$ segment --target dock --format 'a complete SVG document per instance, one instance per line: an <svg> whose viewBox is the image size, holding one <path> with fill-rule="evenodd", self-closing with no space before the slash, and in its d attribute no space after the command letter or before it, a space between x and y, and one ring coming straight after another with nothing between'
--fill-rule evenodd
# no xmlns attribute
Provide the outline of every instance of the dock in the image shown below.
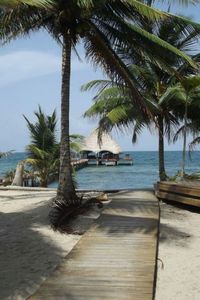
<svg viewBox="0 0 200 300"><path fill-rule="evenodd" d="M200 182L198 181L184 181L176 182L166 181L162 181L164 182L159 182L156 184L155 191L156 196L160 199L164 201L171 202L175 202L193 206L198 207L200 207Z"/></svg>
<svg viewBox="0 0 200 300"><path fill-rule="evenodd" d="M76 160L72 160L71 163L72 167L74 167L76 171L77 170L85 167L88 165L88 159L80 159Z"/></svg>
<svg viewBox="0 0 200 300"><path fill-rule="evenodd" d="M136 190L134 191L122 191L108 196L111 200L110 204L106 205L101 215L84 235L73 249L65 258L61 264L29 299L34 300L56 300L65 299L72 300L107 299L112 300L116 299L123 300L150 300L154 299L155 284L155 276L157 253L159 214L158 202L152 191L144 191Z"/></svg>

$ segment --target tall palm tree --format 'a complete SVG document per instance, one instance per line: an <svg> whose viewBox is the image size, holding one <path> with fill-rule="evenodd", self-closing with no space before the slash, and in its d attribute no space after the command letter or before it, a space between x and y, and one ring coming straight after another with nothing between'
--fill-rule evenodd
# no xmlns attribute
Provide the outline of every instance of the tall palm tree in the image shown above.
<svg viewBox="0 0 200 300"><path fill-rule="evenodd" d="M186 151L187 139L187 131L188 115L188 111L190 107L195 108L199 111L200 107L200 76L189 76L181 80L181 82L171 87L170 86L162 96L160 100L160 104L164 103L168 105L170 110L170 107L176 110L175 106L177 105L180 107L180 105L184 106L183 119L183 147L182 156L181 177L183 178L185 174ZM179 115L180 113L180 108L179 109ZM175 140L177 136L176 134L175 138Z"/></svg>
<svg viewBox="0 0 200 300"><path fill-rule="evenodd" d="M127 50L131 44L131 50L135 49L136 53L145 55L150 58L158 59L159 63L163 62L161 49L166 49L173 52L193 65L189 57L169 44L143 29L138 25L140 19L154 20L167 19L176 19L178 24L183 28L185 24L190 23L190 29L194 27L199 30L199 26L191 22L163 13L135 0L120 0L116 1L108 0L97 1L87 0L71 0L67 1L63 0L50 0L51 3L44 7L32 7L25 5L18 5L9 10L1 9L0 14L0 38L5 42L21 36L27 35L42 28L46 30L56 41L62 45L62 77L61 100L61 136L60 161L59 184L57 194L57 199L68 204L72 204L79 203L74 187L71 173L69 129L70 91L71 57L71 52L81 40L85 48L86 58L92 62L95 66L101 66L104 70L113 80L129 87L131 92L131 96L134 102L143 109L142 95L138 92L132 76L117 50L119 46L126 48Z"/></svg>
<svg viewBox="0 0 200 300"><path fill-rule="evenodd" d="M36 171L40 179L40 185L43 187L47 187L49 181L49 177L57 173L58 175L59 161L59 145L56 141L56 115L55 110L50 116L46 116L42 111L40 105L38 111L39 112L35 112L35 116L37 117L37 121L35 123L31 123L24 115L25 120L26 120L30 135L31 140L31 144L27 145L27 150L30 156L24 161L31 165L34 171Z"/></svg>
<svg viewBox="0 0 200 300"><path fill-rule="evenodd" d="M162 53L163 57L168 56L168 62L171 66L169 69L162 65L161 66L151 63L144 58L138 57L132 53L130 54L125 53L126 60L130 63L135 63L129 67L138 85L138 89L143 94L147 110L153 117L150 118L148 114L141 114L140 110L131 102L128 93L122 88L115 86L114 83L106 80L102 81L93 81L83 86L83 90L88 90L92 88L97 88L99 93L94 97L95 103L85 114L86 117L91 117L98 116L100 120L99 124L102 130L111 130L115 125L119 128L130 126L134 127L133 136L133 142L135 142L138 135L145 126L151 129L151 124L154 123L158 132L159 140L159 174L160 180L166 180L167 177L165 169L164 156L164 135L170 136L171 128L178 125L178 119L167 109L165 104L159 102L161 97L168 87L171 84L185 74L195 72L186 64L181 62L178 57L168 52L163 49ZM142 21L141 26L158 35L158 37L163 39L175 46L179 49L187 53L192 49L194 50L194 44L198 36L194 29L185 35L185 30L176 25L175 23L164 21L148 24L150 23ZM170 73L173 66L174 72ZM195 60L200 59L196 55Z"/></svg>
<svg viewBox="0 0 200 300"><path fill-rule="evenodd" d="M141 114L141 111L130 101L129 94L125 95L124 91L118 87L108 87L104 90L99 93L95 97L95 103L85 112L84 116L90 118L96 117L99 118L99 138L101 139L102 132L107 131L105 132L111 131L114 127L125 132L129 129L132 131L132 142L135 143L139 135L145 126L151 131L153 130L153 123L159 136L159 174L160 180L166 180L166 175L164 165L164 133L169 132L172 125L176 125L177 121L173 115L163 107L158 105L157 101L148 95L145 99L145 103L149 113L151 111L151 117L147 114Z"/></svg>

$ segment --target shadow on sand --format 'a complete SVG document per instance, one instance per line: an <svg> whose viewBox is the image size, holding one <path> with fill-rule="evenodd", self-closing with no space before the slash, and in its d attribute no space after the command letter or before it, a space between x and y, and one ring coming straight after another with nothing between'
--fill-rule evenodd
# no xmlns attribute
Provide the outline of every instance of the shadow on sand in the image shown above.
<svg viewBox="0 0 200 300"><path fill-rule="evenodd" d="M32 293L33 293L38 286L62 259L61 251L64 251L56 245L47 235L41 234L37 228L48 228L49 224L48 218L49 202L48 200L44 205L44 201L41 201L41 203L37 203L37 207L22 212L6 213L0 213L0 299L24 299ZM48 197L47 193L44 197Z"/></svg>

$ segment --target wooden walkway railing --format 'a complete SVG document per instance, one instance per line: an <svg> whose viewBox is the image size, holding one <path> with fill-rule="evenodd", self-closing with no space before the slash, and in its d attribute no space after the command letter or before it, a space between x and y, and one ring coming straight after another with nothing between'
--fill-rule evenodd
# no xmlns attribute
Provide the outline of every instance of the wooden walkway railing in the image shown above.
<svg viewBox="0 0 200 300"><path fill-rule="evenodd" d="M158 203L152 192L144 191L128 191L117 193L111 196L112 201L104 210L102 214L87 233L85 234L59 267L53 273L41 286L37 292L28 299L47 300L60 299L75 300L87 300L91 299L96 300L101 299L105 300L109 299L132 300L152 300L154 292L154 285L156 258L158 223L159 214Z"/></svg>

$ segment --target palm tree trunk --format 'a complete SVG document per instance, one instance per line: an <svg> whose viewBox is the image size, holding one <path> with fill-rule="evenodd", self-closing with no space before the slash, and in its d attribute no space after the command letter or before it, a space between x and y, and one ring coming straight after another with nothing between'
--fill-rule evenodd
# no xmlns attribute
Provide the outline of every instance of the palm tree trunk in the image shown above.
<svg viewBox="0 0 200 300"><path fill-rule="evenodd" d="M62 66L62 78L61 101L61 137L60 158L60 162L59 183L57 193L57 198L63 201L68 205L72 204L76 204L77 198L73 182L72 175L72 170L70 158L70 151L69 128L69 124L70 102L70 86L71 64L71 41L67 34L63 36L63 43Z"/></svg>
<svg viewBox="0 0 200 300"><path fill-rule="evenodd" d="M160 181L165 181L167 178L165 170L164 153L164 133L163 118L164 117L160 116L158 118L158 122L159 140L159 175Z"/></svg>
<svg viewBox="0 0 200 300"><path fill-rule="evenodd" d="M185 110L184 119L184 123L183 140L183 145L182 160L181 177L183 178L185 174L185 170L186 156L186 150L187 134L187 121L188 105L187 100L186 98Z"/></svg>

